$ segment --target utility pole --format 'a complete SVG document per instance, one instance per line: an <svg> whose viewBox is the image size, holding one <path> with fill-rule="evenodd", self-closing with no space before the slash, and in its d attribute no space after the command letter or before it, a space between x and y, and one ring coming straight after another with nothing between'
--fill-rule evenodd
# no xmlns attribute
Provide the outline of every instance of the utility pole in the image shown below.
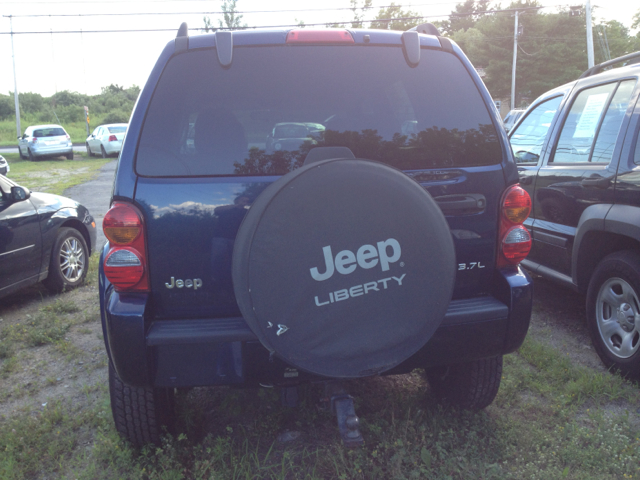
<svg viewBox="0 0 640 480"><path fill-rule="evenodd" d="M16 119L17 137L21 137L21 125L20 118L19 99L17 87L16 70L15 64L14 41L13 37L14 37L12 26L12 15L9 16L10 20L11 41L12 49L13 68L14 78L14 96Z"/></svg>
<svg viewBox="0 0 640 480"><path fill-rule="evenodd" d="M590 0L586 0L586 24L587 44L588 64L588 68L592 68L594 65L594 52L593 41L592 28L591 9Z"/></svg>
<svg viewBox="0 0 640 480"><path fill-rule="evenodd" d="M515 12L514 43L512 70L511 100L510 108L512 111L515 107L515 97L516 75L517 49L518 31L518 18L519 12L517 9Z"/></svg>

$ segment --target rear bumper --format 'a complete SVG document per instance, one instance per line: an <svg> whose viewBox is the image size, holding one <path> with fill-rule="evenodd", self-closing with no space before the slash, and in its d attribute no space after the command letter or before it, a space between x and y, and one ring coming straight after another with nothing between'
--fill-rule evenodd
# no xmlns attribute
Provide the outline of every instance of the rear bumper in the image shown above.
<svg viewBox="0 0 640 480"><path fill-rule="evenodd" d="M107 154L111 155L113 154L117 154L121 151L122 147L122 141L118 141L114 142L107 142L103 145Z"/></svg>
<svg viewBox="0 0 640 480"><path fill-rule="evenodd" d="M31 146L30 148L34 156L63 155L67 155L73 151L71 142L66 145L40 145L36 144Z"/></svg>
<svg viewBox="0 0 640 480"><path fill-rule="evenodd" d="M125 294L116 292L100 271L100 299L104 336L110 358L121 379L127 384L175 387L266 383L276 385L287 385L321 378L296 369L273 356L261 345L243 318L176 320L153 320L148 310L149 298L147 293ZM392 374L409 372L415 368L450 364L511 353L521 345L527 333L531 314L532 298L532 283L527 274L518 268L507 272L496 272L495 292L490 296L452 301L444 320L434 335L424 347L403 363L386 373Z"/></svg>

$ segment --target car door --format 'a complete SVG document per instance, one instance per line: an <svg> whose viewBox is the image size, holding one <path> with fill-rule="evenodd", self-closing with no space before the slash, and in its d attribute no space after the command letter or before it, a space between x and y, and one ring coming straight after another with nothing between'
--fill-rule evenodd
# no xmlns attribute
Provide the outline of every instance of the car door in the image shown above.
<svg viewBox="0 0 640 480"><path fill-rule="evenodd" d="M542 163L543 151L550 133L554 124L563 99L569 89L566 90L552 93L551 97L545 99L534 105L528 110L526 115L515 130L510 135L510 142L518 170L520 184L533 200L537 174ZM530 216L525 222L525 226L532 232L534 219Z"/></svg>
<svg viewBox="0 0 640 480"><path fill-rule="evenodd" d="M614 203L614 182L617 160L613 155L621 125L627 112L636 81L631 79L592 86L575 92L571 100L571 107L565 110L560 128L554 131L554 142L537 174L533 199L533 247L527 259L566 277L571 277L571 254L577 227L582 214L588 206L603 203Z"/></svg>
<svg viewBox="0 0 640 480"><path fill-rule="evenodd" d="M616 205L640 207L640 100L637 100L634 113L628 129L626 135L617 172L615 198ZM632 218L627 218L624 220L633 222ZM640 92L636 92L636 97L640 97ZM620 210L624 212L630 212L634 210ZM637 222L635 226L640 226Z"/></svg>
<svg viewBox="0 0 640 480"><path fill-rule="evenodd" d="M99 136L101 129L102 128L98 127L93 131L93 136L90 138L88 142L92 153L96 154L100 153L100 145Z"/></svg>
<svg viewBox="0 0 640 480"><path fill-rule="evenodd" d="M24 133L23 136L19 137L18 142L19 151L21 155L25 156L28 154L27 147L29 137L31 133L29 128L27 128Z"/></svg>
<svg viewBox="0 0 640 480"><path fill-rule="evenodd" d="M11 200L10 193L12 184L0 176L0 187L2 194L0 200L0 291L21 281L39 274L41 264L42 244L38 213L29 199L18 201Z"/></svg>

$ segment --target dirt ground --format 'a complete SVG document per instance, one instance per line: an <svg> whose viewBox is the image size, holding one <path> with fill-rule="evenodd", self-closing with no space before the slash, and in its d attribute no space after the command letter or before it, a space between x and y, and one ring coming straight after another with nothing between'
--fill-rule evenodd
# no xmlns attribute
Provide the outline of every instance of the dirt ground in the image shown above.
<svg viewBox="0 0 640 480"><path fill-rule="evenodd" d="M60 344L20 349L17 355L18 363L8 376L0 377L0 416L11 416L16 413L41 409L49 402L56 399L65 399L75 403L89 403L107 384L107 359L104 347L99 316L97 282L57 296L48 294L42 286L35 286L0 301L0 331L10 326L27 323L44 307L52 304L60 298L65 302L72 302L81 310L73 315L81 320L72 326ZM567 353L573 362L604 372L607 372L591 345L584 318L584 298L570 290L562 288L540 278L535 278L535 307L529 332L562 352Z"/></svg>
<svg viewBox="0 0 640 480"><path fill-rule="evenodd" d="M67 399L74 403L87 403L107 382L107 358L103 342L99 314L97 285L86 285L75 290L58 295L49 295L42 286L34 286L0 301L0 332L8 327L28 324L30 320L36 317L43 307L53 304L60 298L66 303L72 302L79 308L78 312L69 315L79 319L79 323L72 325L61 342L37 347L24 348L20 344L16 350L17 363L12 367L10 372L0 374L0 417L28 411L32 412L46 407L49 402L58 399ZM0 360L0 369L7 360Z"/></svg>

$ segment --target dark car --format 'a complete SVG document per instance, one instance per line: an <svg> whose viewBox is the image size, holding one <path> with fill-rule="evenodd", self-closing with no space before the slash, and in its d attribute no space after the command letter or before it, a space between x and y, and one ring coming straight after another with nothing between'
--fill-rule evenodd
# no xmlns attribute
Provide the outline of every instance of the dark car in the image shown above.
<svg viewBox="0 0 640 480"><path fill-rule="evenodd" d="M96 241L96 226L93 218L85 207L73 200L62 196L45 193L33 192L0 175L0 188L1 192L0 205L0 298L19 289L41 281L49 290L57 292L74 287L82 283L87 274L88 260Z"/></svg>
<svg viewBox="0 0 640 480"><path fill-rule="evenodd" d="M100 261L100 299L105 341L110 360L109 375L112 411L118 431L136 445L159 440L160 426L172 424L175 389L217 385L281 387L283 402L295 405L299 383L323 382L346 445L362 443L346 379L424 370L436 397L450 405L479 410L494 401L502 375L502 357L520 347L529 326L532 302L531 280L518 266L529 250L531 236L522 225L531 207L528 195L517 185L518 175L502 124L486 88L461 49L428 24L406 32L334 29L245 30L188 37L184 23L175 39L167 44L139 97L119 159L111 206L102 224L108 241ZM298 143L270 152L265 141L275 125L303 125L315 141Z"/></svg>
<svg viewBox="0 0 640 480"><path fill-rule="evenodd" d="M533 212L525 223L534 238L531 253L522 263L528 269L586 295L587 322L594 347L606 365L634 377L640 376L640 153L639 139L640 121L639 85L640 71L639 52L606 62L587 71L577 80L545 93L530 106L525 115L510 133L510 140L520 175L520 183L530 194L533 201ZM631 64L622 68L606 69L620 63Z"/></svg>

